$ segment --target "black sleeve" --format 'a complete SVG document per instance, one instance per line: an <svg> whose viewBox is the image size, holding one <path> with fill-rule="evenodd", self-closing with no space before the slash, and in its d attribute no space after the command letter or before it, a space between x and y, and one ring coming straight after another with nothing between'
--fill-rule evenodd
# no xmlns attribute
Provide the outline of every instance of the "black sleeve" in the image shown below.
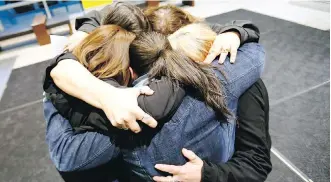
<svg viewBox="0 0 331 182"><path fill-rule="evenodd" d="M99 11L94 10L81 17L77 18L75 24L75 29L81 31L88 33L92 32L95 28L99 27L102 23L102 19L103 17L108 11L112 6L113 5L108 5Z"/></svg>
<svg viewBox="0 0 331 182"><path fill-rule="evenodd" d="M155 91L153 95L149 96L144 95L140 95L138 98L138 102L140 107L146 112L150 114L153 118L161 122L165 121L171 117L177 109L181 103L185 95L186 94L184 89L180 86L176 84L175 84L168 79L164 77L163 77L159 80L155 80L151 82L148 86L153 90Z"/></svg>
<svg viewBox="0 0 331 182"><path fill-rule="evenodd" d="M210 24L210 27L218 34L219 34L230 31L235 31L239 33L240 35L241 45L245 43L252 42L258 42L260 37L260 32L258 28L252 22L245 20L235 20L231 22L224 25L216 24Z"/></svg>
<svg viewBox="0 0 331 182"><path fill-rule="evenodd" d="M271 138L270 140L268 121L269 123L269 105L268 94L263 82L260 79L241 96L239 100L238 117L239 115L239 127L237 130L235 142L235 151L233 157L227 162L223 164L214 164L208 161L204 161L202 172L202 182L260 182L265 181L272 168L270 158Z"/></svg>

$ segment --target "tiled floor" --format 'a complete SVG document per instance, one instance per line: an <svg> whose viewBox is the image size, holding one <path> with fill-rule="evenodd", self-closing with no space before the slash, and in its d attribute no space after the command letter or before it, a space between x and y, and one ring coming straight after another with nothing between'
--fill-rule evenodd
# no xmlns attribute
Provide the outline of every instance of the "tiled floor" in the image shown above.
<svg viewBox="0 0 331 182"><path fill-rule="evenodd" d="M269 91L271 109L270 114L270 130L274 146L300 170L315 181L320 182L328 181L329 171L329 87L330 45L328 41L330 37L329 32L330 24L330 12L319 4L290 2L282 0L273 3L261 1L208 1L198 0L195 7L183 7L188 11L197 16L206 17L222 14L221 16L209 18L208 21L223 23L236 19L249 19L258 25L261 31L261 42L267 50L267 65L263 78ZM2 169L0 173L0 179L6 179L14 181L59 181L59 177L47 156L47 149L44 143L44 131L43 120L40 106L41 92L40 86L42 71L48 63L43 61L50 59L52 54L52 49L51 45L39 46L34 43L11 49L12 43L17 41L34 42L33 35L17 38L0 43L2 45L10 49L0 53L0 133L5 140L0 146L1 153ZM273 170L268 179L271 182L298 182L302 180L274 155L272 155ZM42 170L25 173L24 168L39 168L43 165ZM12 171L18 171L25 175L16 178ZM51 31L57 32L67 31L66 26ZM33 152L33 156L22 153L23 150ZM30 161L26 163L21 162L17 159ZM170 2L178 4L178 0ZM6 90L1 98L2 92L5 88ZM35 161L27 159L39 158ZM6 87L7 83L8 78L10 84Z"/></svg>

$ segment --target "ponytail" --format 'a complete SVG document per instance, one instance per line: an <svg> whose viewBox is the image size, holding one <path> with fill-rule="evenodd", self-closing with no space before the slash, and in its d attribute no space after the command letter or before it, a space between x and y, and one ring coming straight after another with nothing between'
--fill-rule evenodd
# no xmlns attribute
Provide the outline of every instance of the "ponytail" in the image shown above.
<svg viewBox="0 0 331 182"><path fill-rule="evenodd" d="M176 84L180 84L186 88L193 88L201 96L205 103L215 110L218 114L231 115L230 111L226 107L225 99L220 82L214 73L212 68L207 65L199 65L183 54L172 49L169 42L165 36L152 32L150 33L144 33L135 40L133 42L130 47L130 59L132 68L139 74L143 72L148 73L150 78L157 78L163 76L167 77Z"/></svg>

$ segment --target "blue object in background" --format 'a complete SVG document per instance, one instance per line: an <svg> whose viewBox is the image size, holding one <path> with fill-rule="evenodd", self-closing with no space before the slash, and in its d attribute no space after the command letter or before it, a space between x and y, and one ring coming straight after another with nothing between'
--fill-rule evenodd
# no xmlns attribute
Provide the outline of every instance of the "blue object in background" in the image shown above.
<svg viewBox="0 0 331 182"><path fill-rule="evenodd" d="M17 28L23 28L31 25L33 18L38 14L46 14L44 7L42 2L35 2L35 3L7 10L0 11L0 19L2 27L0 27L0 31L6 31L6 29ZM58 16L68 15L73 13L82 12L83 10L82 6L80 1L72 1L59 0L55 1L47 1L47 4L51 13L52 17L56 18ZM8 1L0 0L0 6L2 6L13 3L20 2L18 1Z"/></svg>

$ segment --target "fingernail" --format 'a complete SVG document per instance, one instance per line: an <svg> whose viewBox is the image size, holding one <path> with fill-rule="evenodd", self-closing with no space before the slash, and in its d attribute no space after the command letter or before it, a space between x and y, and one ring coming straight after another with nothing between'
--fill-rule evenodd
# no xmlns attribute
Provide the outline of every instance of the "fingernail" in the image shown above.
<svg viewBox="0 0 331 182"><path fill-rule="evenodd" d="M136 130L133 132L138 133L140 132L140 130Z"/></svg>

